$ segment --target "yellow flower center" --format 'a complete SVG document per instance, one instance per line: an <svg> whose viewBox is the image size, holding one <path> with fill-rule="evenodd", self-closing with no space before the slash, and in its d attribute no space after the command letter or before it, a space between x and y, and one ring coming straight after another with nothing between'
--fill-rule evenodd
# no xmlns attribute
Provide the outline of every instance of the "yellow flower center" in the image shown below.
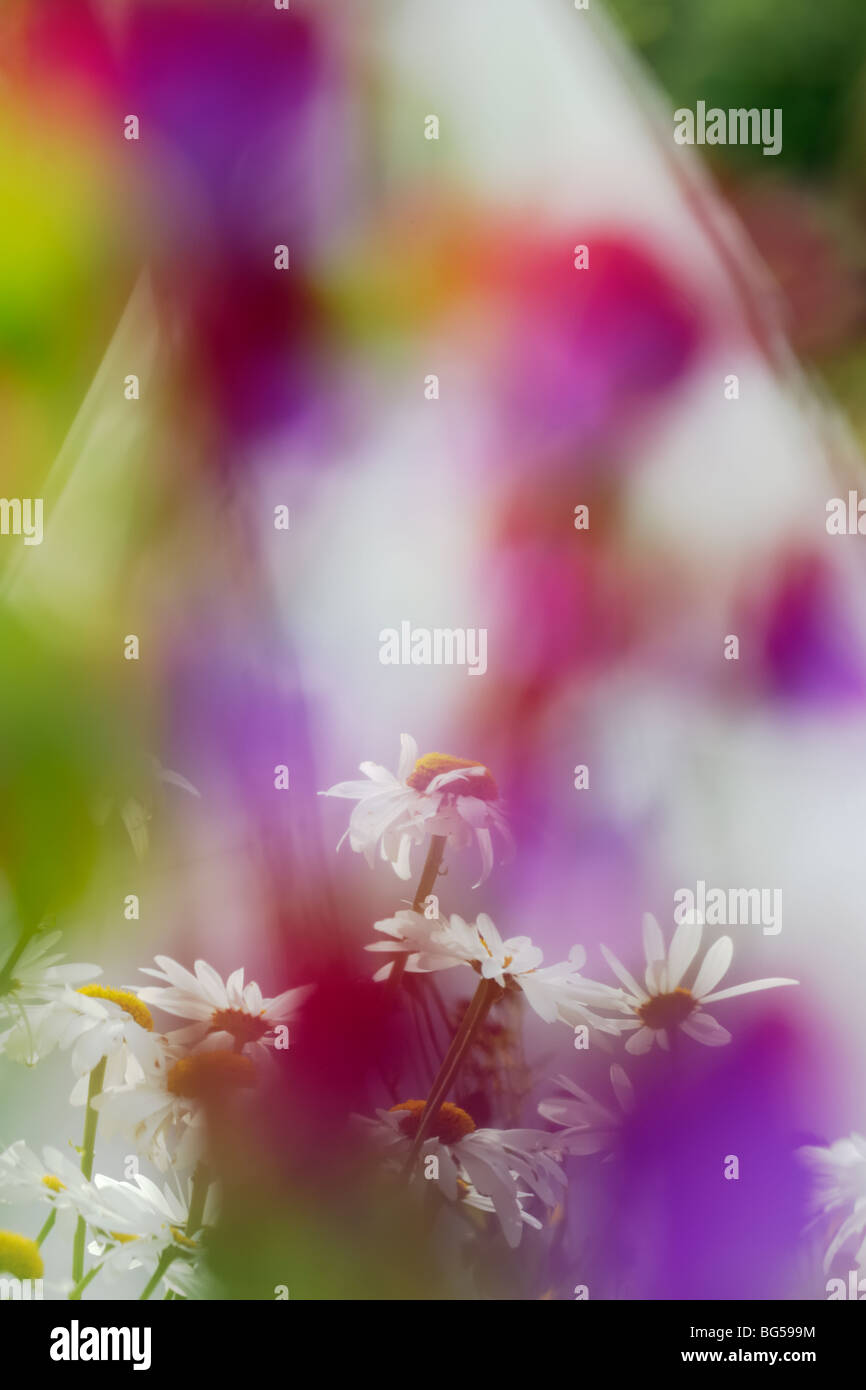
<svg viewBox="0 0 866 1390"><path fill-rule="evenodd" d="M228 1032L240 1047L248 1043L256 1042L269 1032L270 1026L263 1017L250 1014L240 1009L229 1009L218 1010L213 1013L210 1028L211 1032Z"/></svg>
<svg viewBox="0 0 866 1390"><path fill-rule="evenodd" d="M440 1108L433 1127L429 1132L429 1137L437 1138L442 1144L454 1144L476 1129L475 1123L466 1111L451 1103L445 1102ZM392 1106L391 1111L406 1111L405 1116L400 1121L400 1129L408 1138L414 1138L418 1131L426 1101L413 1099Z"/></svg>
<svg viewBox="0 0 866 1390"><path fill-rule="evenodd" d="M177 1096L201 1099L216 1098L227 1090L254 1086L256 1078L256 1069L251 1059L238 1053L225 1050L198 1053L176 1062L169 1071L166 1084L169 1092Z"/></svg>
<svg viewBox="0 0 866 1390"><path fill-rule="evenodd" d="M45 1175L42 1179L42 1184L52 1192L57 1193L66 1190L64 1185L55 1175Z"/></svg>
<svg viewBox="0 0 866 1390"><path fill-rule="evenodd" d="M119 990L94 984L79 988L77 992L87 997L96 998L114 1003L131 1016L136 1023L147 1031L153 1031L153 1019L147 1006L136 996L128 991Z"/></svg>
<svg viewBox="0 0 866 1390"><path fill-rule="evenodd" d="M173 1226L170 1228L174 1242L182 1247L194 1250L198 1250L198 1243L185 1234L183 1230L177 1227Z"/></svg>
<svg viewBox="0 0 866 1390"><path fill-rule="evenodd" d="M638 1015L645 1026L655 1030L673 1029L679 1026L693 1011L698 1005L688 989L678 988L671 992L653 996L637 1010Z"/></svg>
<svg viewBox="0 0 866 1390"><path fill-rule="evenodd" d="M442 774L464 769L483 767L478 761L468 760L434 752L426 754L417 760L414 769L407 779L407 785L418 791L425 791L432 780ZM491 773L485 766L482 773L455 780L444 789L446 794L469 795L488 801L497 800L499 795L496 783Z"/></svg>
<svg viewBox="0 0 866 1390"><path fill-rule="evenodd" d="M116 1232L109 1232L110 1235L113 1241L119 1244L124 1244L132 1242L141 1238L134 1234L128 1234Z"/></svg>
<svg viewBox="0 0 866 1390"><path fill-rule="evenodd" d="M44 1266L38 1247L34 1241L15 1233L0 1231L0 1272L9 1274L21 1280L43 1278Z"/></svg>

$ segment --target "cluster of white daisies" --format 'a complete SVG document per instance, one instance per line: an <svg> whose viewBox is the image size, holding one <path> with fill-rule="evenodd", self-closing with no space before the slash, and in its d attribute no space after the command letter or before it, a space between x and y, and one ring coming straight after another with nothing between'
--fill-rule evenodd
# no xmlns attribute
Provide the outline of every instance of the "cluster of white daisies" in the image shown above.
<svg viewBox="0 0 866 1390"><path fill-rule="evenodd" d="M731 1036L706 1007L751 992L798 982L774 977L720 988L733 958L732 939L720 937L702 954L702 924L682 922L667 947L657 921L648 913L642 926L646 965L642 985L607 947L600 948L618 983L605 985L582 976L587 953L577 945L565 961L545 966L541 949L527 936L503 937L489 916L480 913L472 924L457 915L441 916L436 898L419 912L416 905L374 925L382 938L366 948L389 957L374 978L384 980L401 971L424 974L454 969L468 970L506 991L519 992L541 1020L616 1038L628 1033L625 1050L631 1056L649 1051L656 1043L667 1051L679 1033L708 1046L726 1045ZM566 1182L559 1164L564 1154L612 1153L618 1129L633 1104L633 1084L620 1064L610 1067L611 1099L603 1103L565 1076L556 1079L566 1095L541 1101L539 1111L558 1131L477 1129L471 1117L458 1107L444 1102L419 1146L417 1138L425 1103L414 1099L382 1111L366 1124L397 1165L405 1167L407 1156L438 1159L432 1168L446 1197L496 1213L508 1243L517 1246L524 1224L541 1225L523 1207L532 1194L551 1208L559 1202ZM494 779L485 766L436 752L419 758L416 742L404 733L397 775L369 761L360 765L366 780L340 783L324 794L356 800L347 833L351 849L364 854L371 867L381 857L404 880L410 877L412 849L439 836L446 847L463 848L475 837L482 856L480 886L493 866L493 832L511 849L512 843Z"/></svg>
<svg viewBox="0 0 866 1390"><path fill-rule="evenodd" d="M169 957L156 956L156 967L141 971L161 983L141 989L112 989L93 982L102 972L96 965L66 963L56 949L61 933L38 933L0 960L0 1056L32 1066L56 1051L68 1054L75 1079L70 1104L85 1108L84 1145L65 1154L50 1146L39 1157L21 1140L0 1152L0 1203L41 1202L49 1211L36 1239L0 1230L0 1272L24 1279L42 1278L41 1246L56 1224L68 1227L74 1239L72 1278L55 1292L77 1299L95 1275L139 1268L148 1279L142 1296L149 1297L161 1283L171 1296L199 1297L207 1285L199 1260L217 1211L218 1193L204 1164L208 1102L257 1087L274 1049L288 1042L287 1023L307 989L292 989L270 1000L238 969L225 980L205 961L196 961L194 975ZM103 1136L121 1135L133 1147L133 1175L122 1181L93 1171L96 1124ZM185 1022L185 1026L161 1034L155 1031L151 1007ZM147 1159L166 1179L161 1186L137 1170L138 1157ZM84 1272L84 1243L89 1232L92 1267Z"/></svg>
<svg viewBox="0 0 866 1390"><path fill-rule="evenodd" d="M0 1230L0 1271L24 1278L42 1277L41 1245L57 1222L74 1229L73 1279L59 1291L75 1299L102 1270L141 1269L147 1278L142 1298L163 1286L167 1297L207 1297L201 1257L219 1202L204 1161L208 1099L257 1086L264 1062L289 1041L286 1025L308 990L295 988L269 1000L238 969L225 980L201 959L192 973L164 955L146 973L160 982L142 989L111 989L93 982L101 973L96 966L67 964L55 950L60 933L39 933L0 960L0 1055L32 1066L56 1050L68 1053L75 1079L70 1102L85 1109L84 1144L73 1157L47 1147L39 1158L22 1140L0 1153L0 1202L39 1201L49 1212L36 1240ZM458 969L500 993L520 994L543 1021L607 1038L608 1050L625 1036L625 1052L633 1057L658 1046L668 1052L679 1035L709 1046L725 1045L731 1037L706 1006L796 981L776 977L720 988L732 961L732 941L724 936L702 951L702 924L683 921L667 946L655 918L645 915L643 984L604 945L601 949L617 983L602 983L584 977L585 951L575 946L566 961L544 966L542 951L527 936L503 937L490 917L480 912L474 922L440 914L435 896L374 924L380 938L366 949L388 956L376 980ZM445 1058L435 1115L426 1100L408 1099L360 1122L393 1171L432 1174L450 1203L496 1216L509 1246L517 1247L524 1227L543 1225L526 1207L534 1198L552 1210L565 1194L564 1156L614 1153L619 1129L634 1103L633 1081L617 1061L610 1068L610 1095L601 1101L566 1076L556 1078L563 1094L540 1101L539 1113L555 1130L478 1128L467 1112L444 1098L453 1077ZM414 741L404 734L397 775L369 762L360 766L367 780L341 783L324 794L356 800L347 833L352 850L389 862L400 879L410 877L413 848L426 844L434 875L445 851L477 843L482 859L481 884L492 870L494 832L510 851L512 842L493 776L480 764L438 753L419 757ZM858 1263L866 1263L866 1141L856 1136L827 1148L802 1151L815 1175L816 1216L830 1217L834 1226L826 1261L856 1237ZM161 1186L137 1171L124 1181L93 1172L96 1121L104 1135L120 1134L167 1179ZM179 1030L156 1033L150 1007L185 1021ZM84 1271L84 1233L94 1263Z"/></svg>

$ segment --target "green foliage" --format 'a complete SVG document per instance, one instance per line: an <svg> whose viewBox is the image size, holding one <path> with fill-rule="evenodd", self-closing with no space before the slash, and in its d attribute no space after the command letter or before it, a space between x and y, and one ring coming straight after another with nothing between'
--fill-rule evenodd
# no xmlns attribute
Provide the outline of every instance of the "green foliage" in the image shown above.
<svg viewBox="0 0 866 1390"><path fill-rule="evenodd" d="M783 112L783 150L777 158L765 159L759 146L713 147L712 157L742 164L822 170L833 164L851 123L853 106L866 72L866 4L861 0L681 0L608 0L608 6L627 35L640 49L670 95L673 107L694 107L698 99L718 108L781 108Z"/></svg>
<svg viewBox="0 0 866 1390"><path fill-rule="evenodd" d="M108 729L92 694L78 685L70 668L6 612L0 612L0 809L0 871L5 877L22 925L35 926L43 917L73 903L87 884L95 858L98 833L93 814L103 767L110 765Z"/></svg>

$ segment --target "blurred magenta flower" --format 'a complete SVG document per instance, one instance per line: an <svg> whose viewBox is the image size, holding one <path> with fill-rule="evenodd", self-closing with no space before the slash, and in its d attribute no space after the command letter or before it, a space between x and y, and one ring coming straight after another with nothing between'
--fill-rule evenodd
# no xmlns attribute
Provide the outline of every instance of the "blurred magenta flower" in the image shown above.
<svg viewBox="0 0 866 1390"><path fill-rule="evenodd" d="M510 451L562 463L570 469L590 452L611 448L641 422L647 407L673 388L692 365L705 328L700 310L683 285L676 283L642 246L604 231L588 235L589 268L576 270L567 238L507 242L493 259L489 277L501 298L500 359L496 372Z"/></svg>

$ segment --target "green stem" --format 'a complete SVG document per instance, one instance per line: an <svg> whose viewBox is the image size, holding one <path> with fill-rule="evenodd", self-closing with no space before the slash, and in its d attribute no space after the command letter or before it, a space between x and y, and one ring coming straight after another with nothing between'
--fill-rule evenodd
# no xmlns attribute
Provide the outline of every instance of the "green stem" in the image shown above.
<svg viewBox="0 0 866 1390"><path fill-rule="evenodd" d="M210 1177L204 1165L199 1163L193 1178L187 1224L185 1230L186 1236L191 1238L201 1228L208 1189L210 1185Z"/></svg>
<svg viewBox="0 0 866 1390"><path fill-rule="evenodd" d="M103 1058L91 1072L89 1084L85 1119L81 1166L82 1175L89 1181L92 1177L98 1114L92 1103L101 1092L104 1080L107 1058ZM82 1280L84 1273L84 1264L86 1225L84 1218L79 1216L74 1239L72 1276L76 1285Z"/></svg>
<svg viewBox="0 0 866 1390"><path fill-rule="evenodd" d="M199 1163L193 1178L185 1235L190 1239L201 1228L207 1194L211 1179L204 1165ZM153 1275L146 1285L138 1301L148 1300L172 1261L183 1253L175 1246L170 1246L163 1251Z"/></svg>
<svg viewBox="0 0 866 1390"><path fill-rule="evenodd" d="M407 1164L407 1171L411 1170L463 1060L470 1048L489 1010L501 990L496 982L482 978L479 982L476 991L465 1012L460 1025L437 1075L425 1104Z"/></svg>
<svg viewBox="0 0 866 1390"><path fill-rule="evenodd" d="M85 1121L81 1170L84 1177L89 1181L92 1176L94 1160L95 1142L98 1119L98 1112L93 1105L93 1101L100 1095L104 1081L107 1058L103 1058L91 1072L88 1093Z"/></svg>
<svg viewBox="0 0 866 1390"><path fill-rule="evenodd" d="M172 1246L166 1248L161 1255L155 1270L140 1296L139 1301L148 1300L168 1267L179 1253L176 1247Z"/></svg>
<svg viewBox="0 0 866 1390"><path fill-rule="evenodd" d="M52 1210L41 1229L35 1240L36 1246L40 1248L55 1224L57 1213L56 1208L52 1208Z"/></svg>
<svg viewBox="0 0 866 1390"><path fill-rule="evenodd" d="M416 912L423 912L425 904L439 874L448 837L435 835L431 839L427 855L411 909ZM386 986L389 995L393 995L398 988L403 975L408 957L408 953L404 952L396 957Z"/></svg>
<svg viewBox="0 0 866 1390"><path fill-rule="evenodd" d="M8 958L0 971L0 998L6 992L6 988L11 981L13 969L22 955L31 938L35 935L38 928L25 928L12 950Z"/></svg>
<svg viewBox="0 0 866 1390"><path fill-rule="evenodd" d="M75 1301L80 1300L83 1291L102 1269L101 1263L92 1267L75 1286L69 1295L69 1300Z"/></svg>

